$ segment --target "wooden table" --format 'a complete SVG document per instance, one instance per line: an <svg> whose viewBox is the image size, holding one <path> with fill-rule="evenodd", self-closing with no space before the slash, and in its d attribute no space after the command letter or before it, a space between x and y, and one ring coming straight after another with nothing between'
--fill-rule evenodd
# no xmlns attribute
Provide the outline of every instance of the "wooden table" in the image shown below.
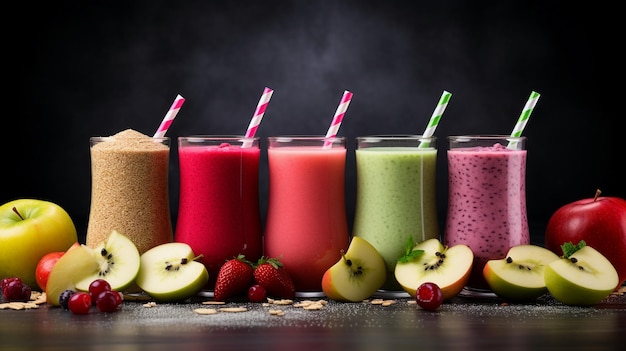
<svg viewBox="0 0 626 351"><path fill-rule="evenodd" d="M158 304L154 307L144 307L145 301L125 301L120 311L113 313L101 313L94 310L88 315L74 315L69 311L44 305L32 310L0 310L0 350L7 350L152 350L265 350L296 351L300 349L325 351L336 350L538 350L623 350L626 343L626 295L613 295L594 307L574 307L563 305L548 295L529 303L512 303L493 297L475 297L459 296L441 306L435 313L422 310L408 298L396 298L393 304L386 306L369 302L341 303L330 301L320 310L306 310L295 305L266 305L240 302L227 304L223 306L202 305L211 298L199 296L180 304ZM236 313L219 312L212 315L201 315L194 312L196 308L236 307L247 307L248 312ZM281 316L270 315L269 309L283 309L285 314ZM295 302L307 299L314 300L319 298L298 298Z"/></svg>

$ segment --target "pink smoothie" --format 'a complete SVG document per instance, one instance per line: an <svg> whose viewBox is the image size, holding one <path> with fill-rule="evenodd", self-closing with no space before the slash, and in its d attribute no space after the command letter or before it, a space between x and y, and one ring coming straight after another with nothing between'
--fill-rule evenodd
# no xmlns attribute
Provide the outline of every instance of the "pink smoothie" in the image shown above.
<svg viewBox="0 0 626 351"><path fill-rule="evenodd" d="M185 146L179 144L178 150L180 169L180 199L175 234L175 241L188 243L197 255L203 254L202 260L209 273L209 282L207 288L213 289L219 269L225 261L243 253L248 260L255 261L262 255L262 232L259 207L258 174L260 155L259 146L242 148L238 145L223 144L219 146Z"/></svg>
<svg viewBox="0 0 626 351"><path fill-rule="evenodd" d="M270 257L280 257L293 280L297 291L321 291L321 280L325 271L339 260L341 256L340 250L348 250L349 236L345 205L344 180L346 148L302 147L281 147L268 149L269 175L269 199L264 241L264 255Z"/></svg>
<svg viewBox="0 0 626 351"><path fill-rule="evenodd" d="M466 244L471 248L475 256L474 265L468 286L473 288L488 289L482 274L483 268L488 259L504 258L507 252L512 246L530 243L526 209L525 186L526 150L510 150L498 144L493 147L457 148L448 150L449 196L445 235L445 244L449 246L460 244Z"/></svg>

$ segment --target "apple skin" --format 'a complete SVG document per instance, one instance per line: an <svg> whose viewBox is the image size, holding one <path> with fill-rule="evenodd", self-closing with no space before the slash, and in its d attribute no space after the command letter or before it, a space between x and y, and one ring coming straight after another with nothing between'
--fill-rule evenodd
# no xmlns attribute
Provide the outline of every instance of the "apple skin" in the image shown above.
<svg viewBox="0 0 626 351"><path fill-rule="evenodd" d="M48 201L37 199L16 199L0 206L0 279L15 276L19 277L34 290L38 287L35 275L36 267L40 259L47 253L65 251L78 241L76 228L69 214L58 204ZM14 207L20 215L15 212Z"/></svg>
<svg viewBox="0 0 626 351"><path fill-rule="evenodd" d="M559 255L564 255L560 246L567 242L577 243L584 240L587 245L594 248L605 256L613 265L618 273L619 282L616 289L626 281L626 200L616 197L600 197L598 190L596 197L579 200L565 205L558 209L550 218L545 233L545 247Z"/></svg>

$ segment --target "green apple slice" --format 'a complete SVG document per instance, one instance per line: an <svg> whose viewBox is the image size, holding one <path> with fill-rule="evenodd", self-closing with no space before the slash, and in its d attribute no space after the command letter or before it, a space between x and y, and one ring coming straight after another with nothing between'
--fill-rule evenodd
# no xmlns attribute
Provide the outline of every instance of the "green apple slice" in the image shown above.
<svg viewBox="0 0 626 351"><path fill-rule="evenodd" d="M354 236L347 250L338 261L325 272L322 278L322 289L327 297L336 301L353 302L358 302L368 298L381 288L386 279L386 266L383 258L374 246L364 239L360 237Z"/></svg>
<svg viewBox="0 0 626 351"><path fill-rule="evenodd" d="M111 286L111 290L123 291L129 287L134 281L140 269L140 255L136 246L128 237L117 231L113 230L105 240L93 249L98 265L91 273L83 279L77 282L76 289L83 291L88 291L89 285L96 279L105 279Z"/></svg>
<svg viewBox="0 0 626 351"><path fill-rule="evenodd" d="M61 293L67 289L76 290L76 283L81 280L91 275L94 271L98 269L98 263L93 251L94 250L84 245L72 246L55 264L50 273L46 287L46 291L47 303L53 306L59 306L59 298Z"/></svg>
<svg viewBox="0 0 626 351"><path fill-rule="evenodd" d="M543 295L548 291L545 284L544 273L545 267L550 263L559 259L555 253L545 248L535 245L519 245L511 247L507 253L506 258L487 261L482 274L493 292L500 297L512 300L529 300L537 298Z"/></svg>
<svg viewBox="0 0 626 351"><path fill-rule="evenodd" d="M432 238L419 243L413 247L413 251L418 250L422 250L423 254L407 262L398 261L396 265L394 273L397 281L410 296L415 297L417 288L423 283L430 282L437 284L442 291L444 300L450 299L458 294L466 284L471 273L474 255L469 246L462 244L446 247L436 238Z"/></svg>
<svg viewBox="0 0 626 351"><path fill-rule="evenodd" d="M567 258L562 258L551 263L545 268L544 276L546 286L551 295L561 302L568 305L587 306L594 305L610 295L617 285L619 278L616 270L609 260L597 250L590 246L584 246Z"/></svg>
<svg viewBox="0 0 626 351"><path fill-rule="evenodd" d="M197 261L192 249L188 244L176 242L172 242L159 245L147 251L141 255L141 261L139 273L135 281L138 286L155 300L163 302L172 302L181 301L195 295L205 286L208 281L208 272L205 266L201 263Z"/></svg>

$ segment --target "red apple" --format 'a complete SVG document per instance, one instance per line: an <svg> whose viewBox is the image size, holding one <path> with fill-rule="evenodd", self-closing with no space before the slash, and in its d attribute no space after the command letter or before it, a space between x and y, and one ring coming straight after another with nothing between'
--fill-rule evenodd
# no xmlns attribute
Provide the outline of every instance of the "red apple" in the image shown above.
<svg viewBox="0 0 626 351"><path fill-rule="evenodd" d="M58 260L66 252L60 251L56 251L45 254L39 261L36 267L35 274L36 281L41 291L45 291L48 278L51 270Z"/></svg>
<svg viewBox="0 0 626 351"><path fill-rule="evenodd" d="M42 291L46 291L46 287L49 275L53 267L62 255L63 256L67 251L54 251L46 254L37 262L35 273L35 277L37 284ZM70 248L80 245L77 241Z"/></svg>
<svg viewBox="0 0 626 351"><path fill-rule="evenodd" d="M618 289L626 279L626 200L616 197L600 197L601 190L597 190L595 197L580 200L564 205L553 214L548 222L545 234L545 247L560 256L564 255L560 246L568 241L576 244L582 240L605 256L612 264L618 273L619 280Z"/></svg>

